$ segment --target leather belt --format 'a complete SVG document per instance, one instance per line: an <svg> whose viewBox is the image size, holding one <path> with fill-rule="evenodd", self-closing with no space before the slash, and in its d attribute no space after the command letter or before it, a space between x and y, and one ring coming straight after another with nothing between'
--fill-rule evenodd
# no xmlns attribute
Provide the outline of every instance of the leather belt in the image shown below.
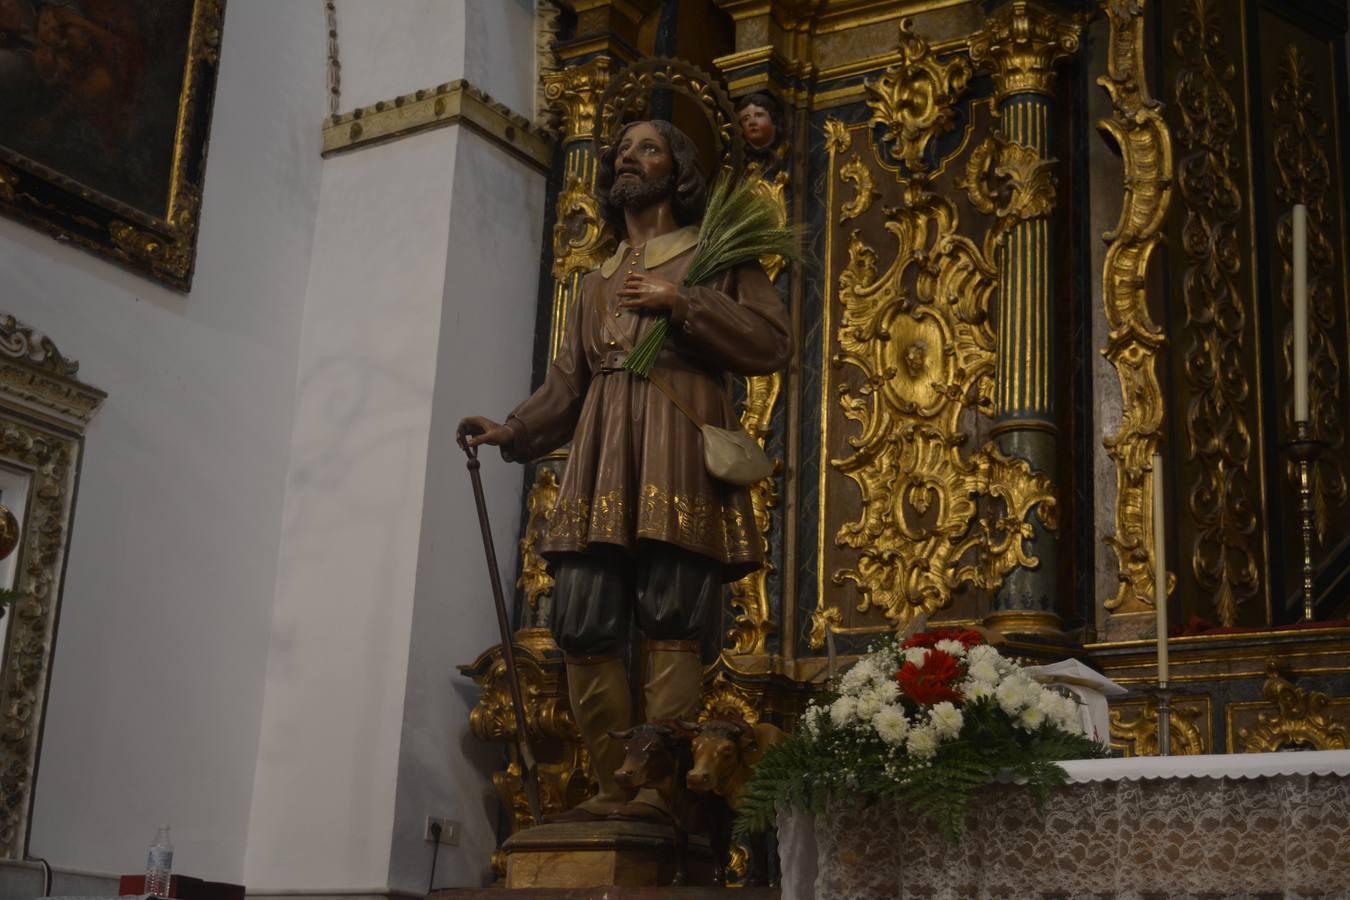
<svg viewBox="0 0 1350 900"><path fill-rule="evenodd" d="M599 370L602 374L621 370L628 356L627 351L621 350L613 350L605 353L600 362Z"/></svg>

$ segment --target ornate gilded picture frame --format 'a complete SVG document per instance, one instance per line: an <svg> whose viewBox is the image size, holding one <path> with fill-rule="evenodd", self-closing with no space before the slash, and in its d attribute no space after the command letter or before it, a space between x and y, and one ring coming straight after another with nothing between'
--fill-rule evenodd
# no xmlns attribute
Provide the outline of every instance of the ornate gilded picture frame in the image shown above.
<svg viewBox="0 0 1350 900"><path fill-rule="evenodd" d="M3 0L0 4L0 212L111 259L182 291L190 289L225 0L108 0L77 6L57 0Z"/></svg>
<svg viewBox="0 0 1350 900"><path fill-rule="evenodd" d="M78 363L62 355L54 343L11 315L0 313L0 505L12 515L3 517L16 533L2 545L12 551L0 560L0 587L10 591L0 621L0 794L0 859L22 860L26 852L54 646L86 427L106 397L105 392L78 379Z"/></svg>

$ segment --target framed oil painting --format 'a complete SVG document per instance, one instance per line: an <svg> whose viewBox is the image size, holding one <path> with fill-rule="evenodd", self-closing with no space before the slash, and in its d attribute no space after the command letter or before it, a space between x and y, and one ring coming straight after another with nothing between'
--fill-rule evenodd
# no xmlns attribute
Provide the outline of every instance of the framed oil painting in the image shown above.
<svg viewBox="0 0 1350 900"><path fill-rule="evenodd" d="M224 0L0 0L0 212L126 265L180 290L190 289L223 14Z"/></svg>

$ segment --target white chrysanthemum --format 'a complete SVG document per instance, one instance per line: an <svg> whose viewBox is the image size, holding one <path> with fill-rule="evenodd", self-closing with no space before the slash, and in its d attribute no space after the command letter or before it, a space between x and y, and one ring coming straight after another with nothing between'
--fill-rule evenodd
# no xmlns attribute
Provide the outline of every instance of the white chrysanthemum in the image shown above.
<svg viewBox="0 0 1350 900"><path fill-rule="evenodd" d="M972 702L985 699L993 696L995 690L994 686L986 682L970 679L959 685L959 689L968 702Z"/></svg>
<svg viewBox="0 0 1350 900"><path fill-rule="evenodd" d="M985 658L977 662L971 662L967 670L967 675L971 680L992 686L996 686L1001 681L1001 676L993 662Z"/></svg>
<svg viewBox="0 0 1350 900"><path fill-rule="evenodd" d="M1021 727L1029 731L1033 731L1040 727L1044 722L1046 717L1044 711L1038 706L1034 705L1030 705L1023 710L1017 720L1017 724Z"/></svg>
<svg viewBox="0 0 1350 900"><path fill-rule="evenodd" d="M899 698L900 690L899 686L893 679L887 679L877 684L875 691L879 700L884 704L892 703Z"/></svg>
<svg viewBox="0 0 1350 900"><path fill-rule="evenodd" d="M898 746L904 741L909 729L909 722L905 715L903 708L895 705L884 706L872 719L872 724L881 740L892 746Z"/></svg>
<svg viewBox="0 0 1350 900"><path fill-rule="evenodd" d="M930 711L930 721L939 738L944 739L952 739L959 735L964 723L963 713L948 701L943 701L933 705Z"/></svg>
<svg viewBox="0 0 1350 900"><path fill-rule="evenodd" d="M967 653L965 646L960 642L950 638L937 641L935 645L936 649L942 651L959 659L966 657Z"/></svg>
<svg viewBox="0 0 1350 900"><path fill-rule="evenodd" d="M917 666L922 666L925 660L927 653L927 648L912 647L904 650L904 658L906 662L910 662Z"/></svg>
<svg viewBox="0 0 1350 900"><path fill-rule="evenodd" d="M854 697L842 696L832 703L829 713L831 721L836 727L844 727L854 718L857 708L857 701Z"/></svg>
<svg viewBox="0 0 1350 900"><path fill-rule="evenodd" d="M865 688L869 683L880 679L881 673L875 662L871 659L863 659L842 676L840 686L842 692L855 694Z"/></svg>
<svg viewBox="0 0 1350 900"><path fill-rule="evenodd" d="M921 760L931 759L936 753L938 742L937 734L930 725L911 727L906 739L906 748L910 755Z"/></svg>
<svg viewBox="0 0 1350 900"><path fill-rule="evenodd" d="M1017 716L1028 704L1029 700L1023 679L1015 675L1001 682L995 691L995 696L1002 710L1010 716Z"/></svg>
<svg viewBox="0 0 1350 900"><path fill-rule="evenodd" d="M879 712L883 704L876 690L869 688L861 692L857 698L856 713L859 720L868 721Z"/></svg>

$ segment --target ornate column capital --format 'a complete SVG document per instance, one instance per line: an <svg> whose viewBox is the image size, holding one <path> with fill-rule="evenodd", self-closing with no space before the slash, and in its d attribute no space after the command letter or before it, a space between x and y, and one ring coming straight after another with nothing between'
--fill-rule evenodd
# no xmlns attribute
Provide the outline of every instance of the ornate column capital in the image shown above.
<svg viewBox="0 0 1350 900"><path fill-rule="evenodd" d="M1026 93L1053 95L1052 78L1055 64L1077 52L1082 24L1077 18L1057 15L1028 0L1011 0L991 15L984 29L971 36L969 51L971 59L979 66L993 73L997 101L1001 103L1011 95Z"/></svg>
<svg viewBox="0 0 1350 900"><path fill-rule="evenodd" d="M570 66L561 71L544 76L544 95L551 108L559 111L563 119L563 143L593 139L600 99L608 83L611 60L607 57L596 57L583 64Z"/></svg>

